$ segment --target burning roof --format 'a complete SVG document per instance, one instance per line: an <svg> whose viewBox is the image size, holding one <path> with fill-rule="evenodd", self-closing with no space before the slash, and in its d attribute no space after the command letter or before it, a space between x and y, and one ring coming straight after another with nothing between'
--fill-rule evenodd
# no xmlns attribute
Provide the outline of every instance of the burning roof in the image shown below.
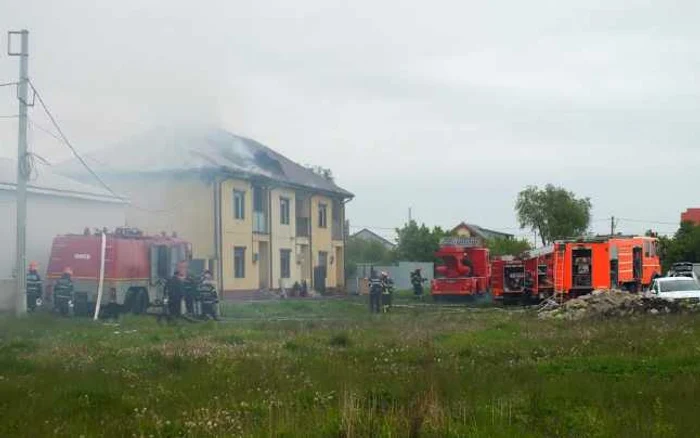
<svg viewBox="0 0 700 438"><path fill-rule="evenodd" d="M330 179L320 175L296 163L257 141L236 135L219 128L205 127L188 128L180 127L174 129L155 129L121 142L114 146L85 155L86 162L101 176L116 177L137 174L150 174L172 172L211 171L227 173L245 178L263 178L291 185L328 192L346 197L353 197L351 193L339 187ZM62 166L62 171L70 176L85 175L85 171L76 160L72 160Z"/></svg>

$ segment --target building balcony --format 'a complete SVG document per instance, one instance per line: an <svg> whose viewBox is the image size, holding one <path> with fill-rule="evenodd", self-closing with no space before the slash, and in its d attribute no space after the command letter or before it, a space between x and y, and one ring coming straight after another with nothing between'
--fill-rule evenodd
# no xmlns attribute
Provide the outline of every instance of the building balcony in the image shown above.
<svg viewBox="0 0 700 438"><path fill-rule="evenodd" d="M310 237L310 222L309 218L296 217L296 237Z"/></svg>
<svg viewBox="0 0 700 438"><path fill-rule="evenodd" d="M269 233L267 216L264 212L260 212L256 211L257 212L253 212L253 232L260 234L267 234Z"/></svg>
<svg viewBox="0 0 700 438"><path fill-rule="evenodd" d="M332 235L332 240L341 241L345 240L344 239L344 228L343 224L339 221L333 221L331 229Z"/></svg>

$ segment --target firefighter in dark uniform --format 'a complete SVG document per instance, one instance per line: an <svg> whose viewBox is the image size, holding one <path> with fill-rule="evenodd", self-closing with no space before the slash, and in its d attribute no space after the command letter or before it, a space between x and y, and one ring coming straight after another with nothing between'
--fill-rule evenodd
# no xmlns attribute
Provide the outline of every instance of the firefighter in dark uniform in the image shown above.
<svg viewBox="0 0 700 438"><path fill-rule="evenodd" d="M197 298L198 288L198 282L195 277L191 275L185 271L183 282L183 292L185 303L186 308L186 312L189 317L195 317L195 302Z"/></svg>
<svg viewBox="0 0 700 438"><path fill-rule="evenodd" d="M172 277L168 281L166 287L166 294L168 301L168 309L167 309L169 317L173 318L181 316L181 306L184 293L184 278L179 271L175 271Z"/></svg>
<svg viewBox="0 0 700 438"><path fill-rule="evenodd" d="M381 280L377 275L375 271L372 270L369 280L369 293L370 309L371 313L378 313L380 312L382 292L383 292L383 284Z"/></svg>
<svg viewBox="0 0 700 438"><path fill-rule="evenodd" d="M42 306L42 281L38 271L38 264L35 262L30 262L29 269L26 278L27 310L31 312L35 311L37 306Z"/></svg>
<svg viewBox="0 0 700 438"><path fill-rule="evenodd" d="M73 306L74 290L72 279L72 268L66 267L61 277L57 281L53 293L53 309L63 315L70 315Z"/></svg>
<svg viewBox="0 0 700 438"><path fill-rule="evenodd" d="M423 282L426 280L422 277L421 268L417 268L411 272L410 276L410 280L412 285L415 297L421 299L423 295Z"/></svg>
<svg viewBox="0 0 700 438"><path fill-rule="evenodd" d="M382 296L381 301L382 307L381 309L383 313L388 313L391 306L393 291L393 281L386 272L382 272L380 277L382 284Z"/></svg>
<svg viewBox="0 0 700 438"><path fill-rule="evenodd" d="M202 317L217 320L217 312L218 296L215 285L212 280L212 275L210 271L205 271L202 276L198 286L198 296Z"/></svg>

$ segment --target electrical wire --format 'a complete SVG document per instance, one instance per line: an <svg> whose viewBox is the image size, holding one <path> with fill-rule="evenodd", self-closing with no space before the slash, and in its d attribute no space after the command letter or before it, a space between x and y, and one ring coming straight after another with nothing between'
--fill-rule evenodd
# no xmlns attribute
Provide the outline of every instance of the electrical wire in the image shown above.
<svg viewBox="0 0 700 438"><path fill-rule="evenodd" d="M674 222L654 221L638 219L622 218L623 217L617 218L616 216L616 220L620 220L625 221L637 223L653 224L660 225L679 225L679 222Z"/></svg>
<svg viewBox="0 0 700 438"><path fill-rule="evenodd" d="M15 119L19 117L19 115L0 115L0 119Z"/></svg>
<svg viewBox="0 0 700 438"><path fill-rule="evenodd" d="M87 164L83 158L69 141L43 99L43 98L36 88L33 82L29 81L29 84L33 91L37 99L56 130L61 140L71 151L76 158L83 166L100 184L105 189L116 198L123 199Z"/></svg>
<svg viewBox="0 0 700 438"><path fill-rule="evenodd" d="M0 87L11 86L16 85L14 86L19 85L19 82L15 82L17 81L13 82L0 83Z"/></svg>

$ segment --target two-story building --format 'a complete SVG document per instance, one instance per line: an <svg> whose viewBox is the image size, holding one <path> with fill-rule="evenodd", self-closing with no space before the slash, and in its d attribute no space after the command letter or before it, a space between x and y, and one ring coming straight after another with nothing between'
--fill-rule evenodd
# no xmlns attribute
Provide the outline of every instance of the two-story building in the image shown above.
<svg viewBox="0 0 700 438"><path fill-rule="evenodd" d="M193 243L193 268L197 270L207 268L212 271L221 289L229 296L254 291L292 287L295 282L306 281L309 287L316 289L343 289L344 282L345 203L354 197L351 193L337 186L334 181L296 163L258 142L215 128L180 128L168 130L155 130L110 148L89 155L89 163L115 190L132 200L127 212L127 223L149 233L174 232ZM75 162L64 166L64 172L74 175L81 172Z"/></svg>

